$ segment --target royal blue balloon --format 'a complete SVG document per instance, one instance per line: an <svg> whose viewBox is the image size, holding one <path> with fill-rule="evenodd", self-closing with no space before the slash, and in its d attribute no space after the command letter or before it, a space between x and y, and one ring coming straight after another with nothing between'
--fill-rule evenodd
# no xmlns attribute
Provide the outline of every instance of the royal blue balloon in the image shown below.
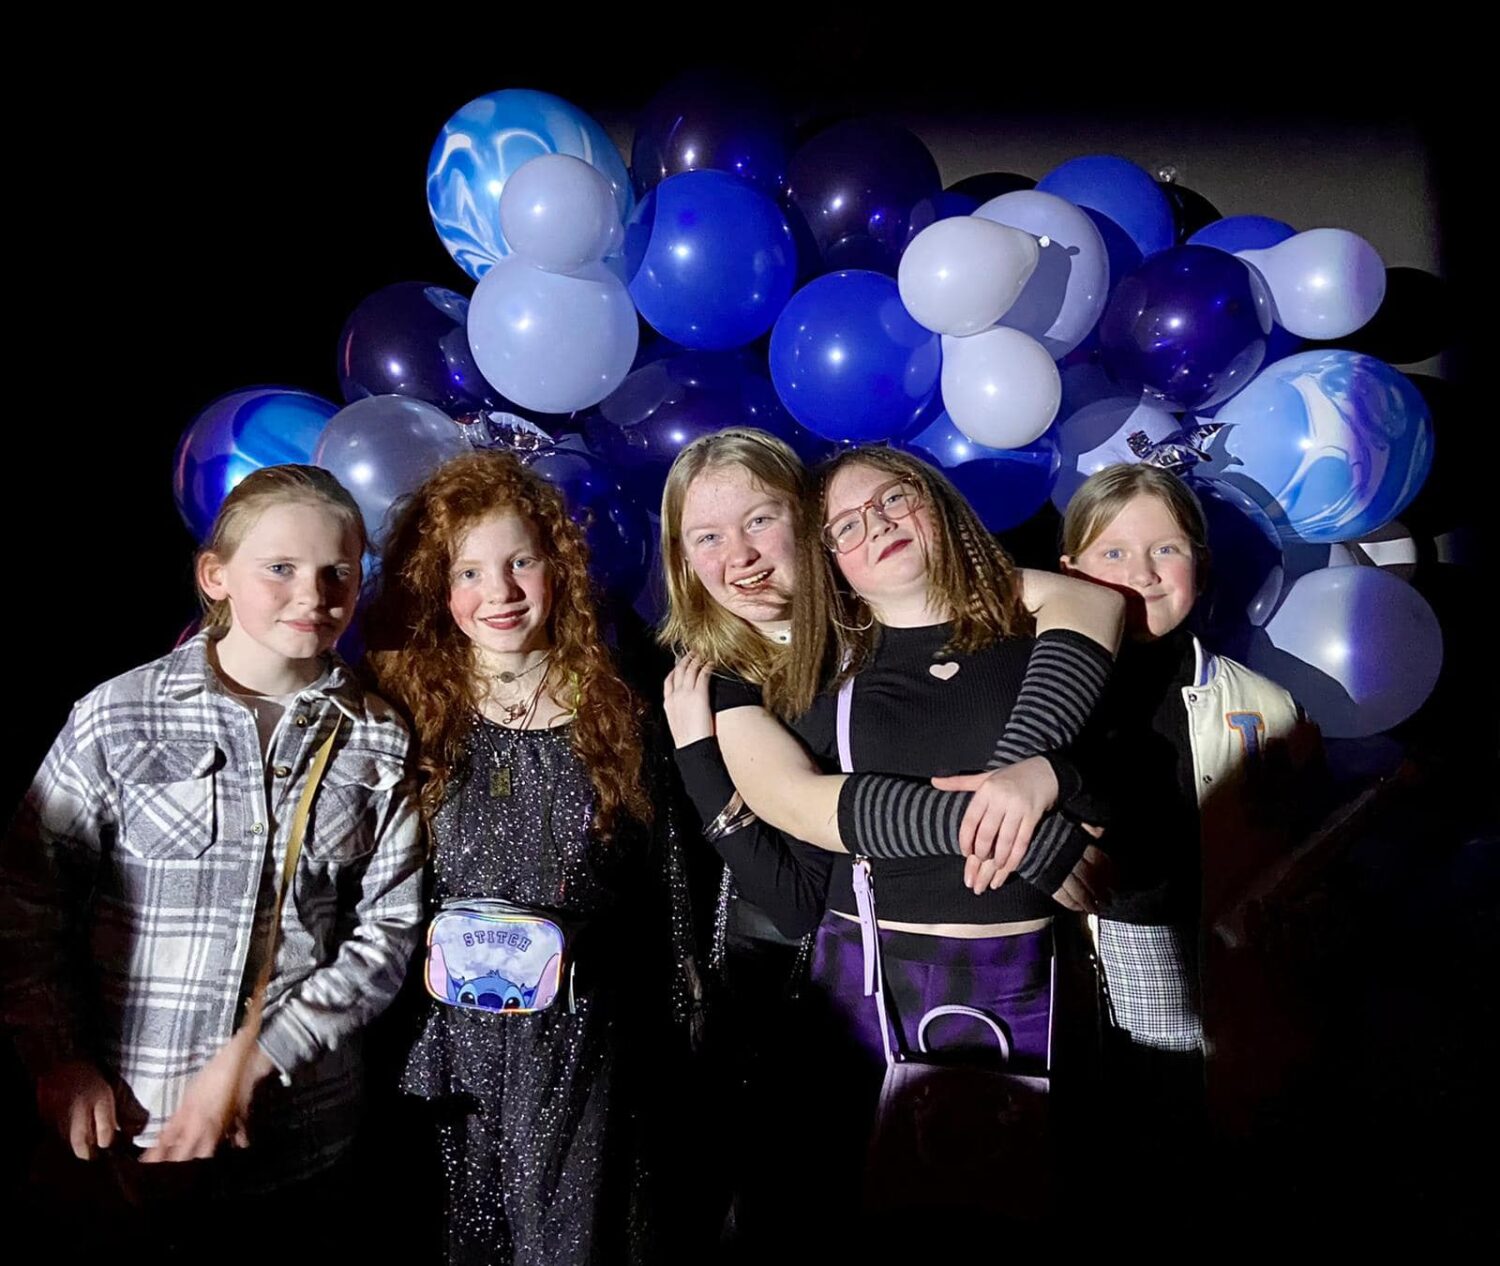
<svg viewBox="0 0 1500 1266"><path fill-rule="evenodd" d="M350 315L339 338L338 373L344 400L350 404L365 397L395 394L429 403L452 415L485 408L502 408L506 406L481 375L471 356L466 329L469 300L452 290L420 282L404 282L387 286L365 298Z"/></svg>
<svg viewBox="0 0 1500 1266"><path fill-rule="evenodd" d="M1433 460L1433 430L1428 406L1415 386L1401 373L1376 358L1336 349L1303 352L1272 365L1218 411L1215 421L1226 425L1212 443L1209 474L1247 488L1260 504L1280 507L1277 526L1283 535L1319 544L1361 539L1399 515L1421 488Z"/></svg>
<svg viewBox="0 0 1500 1266"><path fill-rule="evenodd" d="M1283 593L1285 570L1281 540L1270 518L1242 489L1210 479L1191 479L1190 484L1197 495L1205 516L1210 559L1206 576L1199 575L1203 590L1193 612L1194 626L1210 647L1229 650L1238 646L1249 628L1262 626L1270 617Z"/></svg>
<svg viewBox="0 0 1500 1266"><path fill-rule="evenodd" d="M1169 248L1175 243L1175 219L1170 201L1152 176L1134 163L1116 156L1096 155L1069 160L1045 175L1037 184L1037 188L1099 213L1120 226L1144 259Z"/></svg>
<svg viewBox="0 0 1500 1266"><path fill-rule="evenodd" d="M1244 215L1229 217L1210 223L1187 238L1187 244L1207 246L1232 254L1244 250L1270 248L1295 235L1296 230L1284 222L1263 216Z"/></svg>
<svg viewBox="0 0 1500 1266"><path fill-rule="evenodd" d="M206 539L225 496L248 474L267 465L309 464L327 421L340 409L335 403L293 388L268 386L249 388L223 395L206 407L183 433L173 459L173 491L178 510L196 540Z"/></svg>
<svg viewBox="0 0 1500 1266"><path fill-rule="evenodd" d="M974 443L959 431L945 412L923 431L898 445L941 468L974 508L989 531L1005 532L1025 522L1047 502L1060 468L1060 454L1049 433L1029 445L1015 449L994 449Z"/></svg>
<svg viewBox="0 0 1500 1266"><path fill-rule="evenodd" d="M901 302L895 279L871 271L846 271L820 277L791 297L772 331L769 359L772 381L784 405L801 424L826 440L855 443L882 441L905 433L920 417L938 388L941 368L940 338L914 322Z"/></svg>
<svg viewBox="0 0 1500 1266"><path fill-rule="evenodd" d="M702 437L730 427L754 427L781 438L806 457L821 447L785 410L769 380L752 368L747 358L731 353L682 352L635 369L612 395L603 401L585 424L584 435L589 447L625 477L648 505L658 501L667 470L683 448Z"/></svg>
<svg viewBox="0 0 1500 1266"><path fill-rule="evenodd" d="M742 346L768 331L791 295L797 273L797 255L790 229L775 201L735 177L719 171L695 171L670 177L644 198L627 227L625 251L632 277L628 288L639 312L657 331L678 344L694 349L719 350Z"/></svg>
<svg viewBox="0 0 1500 1266"><path fill-rule="evenodd" d="M1254 271L1234 257L1209 247L1181 246L1156 254L1116 285L1098 327L1102 362L1112 377L1129 388L1141 387L1169 408L1180 410L1206 408L1225 400L1247 384L1263 363L1271 325L1269 297Z"/></svg>
<svg viewBox="0 0 1500 1266"><path fill-rule="evenodd" d="M791 127L768 96L752 85L726 79L722 74L698 71L683 75L659 92L646 108L636 129L630 164L636 192L641 197L668 177L687 171L710 169L734 174L773 196L784 188L792 141Z"/></svg>
<svg viewBox="0 0 1500 1266"><path fill-rule="evenodd" d="M427 170L427 201L434 225L446 249L469 276L477 280L510 251L499 225L499 200L508 176L532 158L551 153L567 154L590 163L610 181L621 220L627 218L634 205L634 195L623 159L602 127L581 109L552 94L526 89L508 89L483 95L467 103L447 121L432 147Z"/></svg>
<svg viewBox="0 0 1500 1266"><path fill-rule="evenodd" d="M904 128L872 120L852 120L833 126L815 136L794 154L789 170L788 197L804 218L824 270L870 269L894 276L907 238L911 211L921 201L942 191L937 165L924 144Z"/></svg>
<svg viewBox="0 0 1500 1266"><path fill-rule="evenodd" d="M521 458L527 466L562 492L572 519L584 528L590 552L590 571L596 586L611 600L633 601L645 582L652 557L650 523L645 509L628 493L614 473L590 454L561 448L549 448Z"/></svg>

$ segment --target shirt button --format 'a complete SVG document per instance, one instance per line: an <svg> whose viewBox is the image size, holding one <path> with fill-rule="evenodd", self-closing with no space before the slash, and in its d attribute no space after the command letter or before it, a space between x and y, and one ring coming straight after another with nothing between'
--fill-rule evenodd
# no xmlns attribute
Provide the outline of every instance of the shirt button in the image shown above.
<svg viewBox="0 0 1500 1266"><path fill-rule="evenodd" d="M1188 696L1188 700L1189 704L1198 702L1198 696L1191 692Z"/></svg>
<svg viewBox="0 0 1500 1266"><path fill-rule="evenodd" d="M299 728L305 728L309 722L308 716L299 714L295 718L295 725Z"/></svg>
<svg viewBox="0 0 1500 1266"><path fill-rule="evenodd" d="M1213 780L1211 775L1204 775L1202 781L1206 784L1211 784Z"/></svg>
<svg viewBox="0 0 1500 1266"><path fill-rule="evenodd" d="M263 834L265 829L264 824L256 823L250 827L250 833L257 836Z"/></svg>
<svg viewBox="0 0 1500 1266"><path fill-rule="evenodd" d="M279 765L274 767L273 772L276 777L281 778L287 777L290 773L290 767L286 765Z"/></svg>

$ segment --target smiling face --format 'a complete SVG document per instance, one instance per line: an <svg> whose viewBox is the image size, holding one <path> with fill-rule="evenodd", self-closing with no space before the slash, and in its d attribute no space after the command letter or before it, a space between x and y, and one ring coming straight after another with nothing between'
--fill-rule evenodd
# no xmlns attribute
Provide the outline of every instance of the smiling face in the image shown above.
<svg viewBox="0 0 1500 1266"><path fill-rule="evenodd" d="M357 530L331 508L320 503L291 501L270 504L263 510L226 559L205 551L198 564L198 583L209 600L227 602L231 622L223 640L223 650L241 662L272 671L288 663L312 661L329 650L350 624L359 594L361 542Z"/></svg>
<svg viewBox="0 0 1500 1266"><path fill-rule="evenodd" d="M795 532L792 508L741 465L708 466L691 482L684 497L680 528L682 549L692 571L714 603L756 626L787 621L794 576Z"/></svg>
<svg viewBox="0 0 1500 1266"><path fill-rule="evenodd" d="M1077 556L1062 558L1064 569L1110 586L1126 595L1130 634L1138 640L1155 640L1178 628L1187 617L1197 599L1197 569L1192 542L1165 502L1157 496L1145 494L1134 496Z"/></svg>
<svg viewBox="0 0 1500 1266"><path fill-rule="evenodd" d="M552 598L550 570L536 524L512 511L500 511L486 516L462 535L454 550L449 576L449 610L461 631L483 654L512 655L543 649L550 644L548 627Z"/></svg>
<svg viewBox="0 0 1500 1266"><path fill-rule="evenodd" d="M859 536L852 526L863 506L865 539L851 549L836 553L835 562L852 588L878 612L898 601L925 600L928 586L929 560L935 551L930 502L924 496L913 511L909 499L916 486L889 472L856 461L840 467L827 485L824 504L825 535L841 527L850 535ZM876 506L865 504L875 499L879 495ZM902 511L907 511L904 517L893 517Z"/></svg>

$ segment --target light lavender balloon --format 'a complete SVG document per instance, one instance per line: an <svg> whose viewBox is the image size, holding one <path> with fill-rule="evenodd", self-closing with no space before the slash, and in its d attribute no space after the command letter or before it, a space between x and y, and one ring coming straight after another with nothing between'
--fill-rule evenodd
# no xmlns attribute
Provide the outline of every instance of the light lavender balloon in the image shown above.
<svg viewBox="0 0 1500 1266"><path fill-rule="evenodd" d="M548 272L514 255L498 261L478 284L470 303L467 327L471 349L482 375L506 398L523 407L549 413L568 413L596 404L614 390L628 373L638 345L638 322L629 294L617 275L602 264L591 264L571 275Z"/></svg>
<svg viewBox="0 0 1500 1266"><path fill-rule="evenodd" d="M571 273L600 260L623 245L623 231L612 188L604 175L589 163L567 154L548 154L531 159L515 171L505 183L499 202L500 227L512 253L547 271Z"/></svg>
<svg viewBox="0 0 1500 1266"><path fill-rule="evenodd" d="M969 336L993 326L1014 303L1038 264L1040 251L1036 239L1025 232L974 216L959 216L936 222L923 230L909 243L899 263L898 284L902 302L915 321L926 328L944 335Z"/></svg>
<svg viewBox="0 0 1500 1266"><path fill-rule="evenodd" d="M966 437L986 447L1006 449L1024 447L1039 438L1055 419L1061 398L1060 371L1044 347L1035 339L1021 331L999 326L965 338L943 336L941 382L942 401L953 423Z"/></svg>
<svg viewBox="0 0 1500 1266"><path fill-rule="evenodd" d="M1237 257L1256 269L1265 281L1274 302L1276 321L1289 332L1303 338L1326 340L1343 337L1363 327L1377 313L1385 294L1387 277L1384 263L1373 247L1361 236L1340 228L1321 228L1299 233L1270 248L1237 252Z"/></svg>
<svg viewBox="0 0 1500 1266"><path fill-rule="evenodd" d="M1054 195L1034 190L1023 190L1000 195L981 206L973 215L1027 232L1040 240L1039 262L1019 296L1001 319L1002 325L1030 334L1057 360L1074 350L1097 324L1107 302L1110 281L1108 256L1103 238L1088 215L1074 204Z"/></svg>
<svg viewBox="0 0 1500 1266"><path fill-rule="evenodd" d="M1059 512L1064 511L1078 489L1089 476L1109 466L1139 463L1144 447L1167 439L1178 432L1181 425L1173 415L1158 407L1142 402L1138 397L1115 396L1092 400L1057 423L1054 433L1061 459L1060 473L1052 491L1052 501Z"/></svg>
<svg viewBox="0 0 1500 1266"><path fill-rule="evenodd" d="M1250 667L1278 682L1295 696L1327 737L1360 738L1386 731L1416 713L1436 686L1442 663L1443 641L1440 626L1429 605L1414 588L1379 567L1333 567L1305 575L1294 583L1261 633L1252 637L1246 658Z"/></svg>
<svg viewBox="0 0 1500 1266"><path fill-rule="evenodd" d="M313 455L313 463L330 471L349 491L360 508L372 546L379 549L389 528L391 507L398 499L410 493L443 462L470 450L458 426L445 413L430 404L397 394L363 398L338 411L326 424Z"/></svg>

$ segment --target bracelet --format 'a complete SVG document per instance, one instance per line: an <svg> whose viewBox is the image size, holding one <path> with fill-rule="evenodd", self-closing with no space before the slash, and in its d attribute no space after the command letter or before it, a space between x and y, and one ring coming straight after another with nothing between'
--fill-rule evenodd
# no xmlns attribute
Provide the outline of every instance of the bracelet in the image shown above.
<svg viewBox="0 0 1500 1266"><path fill-rule="evenodd" d="M740 830L758 820L756 814L746 806L739 792L735 791L727 803L714 819L704 827L703 835L705 840L711 843Z"/></svg>

